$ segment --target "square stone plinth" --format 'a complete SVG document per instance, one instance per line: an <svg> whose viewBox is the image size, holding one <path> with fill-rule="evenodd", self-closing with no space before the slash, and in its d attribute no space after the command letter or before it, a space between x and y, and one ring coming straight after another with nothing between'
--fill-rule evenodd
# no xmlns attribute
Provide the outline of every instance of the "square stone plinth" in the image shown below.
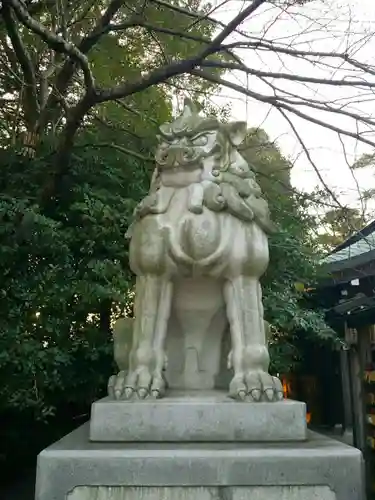
<svg viewBox="0 0 375 500"><path fill-rule="evenodd" d="M38 458L36 493L35 500L257 500L364 500L363 487L363 467L362 456L359 450L322 436L309 432L307 441L296 443L102 443L89 441L88 425L85 425L43 451Z"/></svg>
<svg viewBox="0 0 375 500"><path fill-rule="evenodd" d="M293 441L302 441L306 439L306 403L288 400L272 403L262 403L238 402L217 391L210 392L197 392L181 395L177 392L172 392L167 398L158 400L152 399L128 401L117 401L106 398L92 404L90 428L90 437L91 441L116 442L184 442L188 441L207 442L239 441L248 442Z"/></svg>

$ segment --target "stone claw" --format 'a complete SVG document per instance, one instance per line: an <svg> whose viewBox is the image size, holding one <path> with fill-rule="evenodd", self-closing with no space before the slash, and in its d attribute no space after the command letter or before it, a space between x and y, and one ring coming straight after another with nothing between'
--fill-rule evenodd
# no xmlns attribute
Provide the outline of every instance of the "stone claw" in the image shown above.
<svg viewBox="0 0 375 500"><path fill-rule="evenodd" d="M136 397L142 400L150 396L154 398L162 398L165 392L166 387L166 383L162 375L156 371L152 376L147 368L140 371L132 371L126 375L123 371L110 377L108 384L108 395L117 400L123 399L130 400Z"/></svg>
<svg viewBox="0 0 375 500"><path fill-rule="evenodd" d="M261 401L270 402L283 401L283 390L282 385L279 379L270 375L266 372L259 370L252 370L243 375L234 377L230 385L230 396L238 400L252 402L256 403Z"/></svg>
<svg viewBox="0 0 375 500"><path fill-rule="evenodd" d="M239 390L238 393L238 398L241 400L245 400L246 396L246 391L243 390Z"/></svg>
<svg viewBox="0 0 375 500"><path fill-rule="evenodd" d="M275 396L275 391L271 388L269 388L264 391L266 397L268 401L272 401L273 400Z"/></svg>
<svg viewBox="0 0 375 500"><path fill-rule="evenodd" d="M250 390L249 394L251 399L254 401L260 401L262 393L261 392L259 389L252 389L254 390Z"/></svg>
<svg viewBox="0 0 375 500"><path fill-rule="evenodd" d="M282 401L284 398L284 393L282 391L278 391L277 390L276 395L278 401Z"/></svg>
<svg viewBox="0 0 375 500"><path fill-rule="evenodd" d="M132 395L133 397L134 389L130 387L126 387L124 393L125 399L131 399Z"/></svg>
<svg viewBox="0 0 375 500"><path fill-rule="evenodd" d="M166 383L164 378L158 374L156 373L153 378L153 381L151 387L151 394L152 394L154 398L162 398L165 392L166 387Z"/></svg>
<svg viewBox="0 0 375 500"><path fill-rule="evenodd" d="M138 397L141 399L146 399L146 398L148 395L148 389L143 387L144 388L139 388L137 392L138 393Z"/></svg>
<svg viewBox="0 0 375 500"><path fill-rule="evenodd" d="M229 392L230 390L230 395L232 398L241 400L245 400L247 393L246 385L243 382L243 377L241 376L235 376L231 382Z"/></svg>

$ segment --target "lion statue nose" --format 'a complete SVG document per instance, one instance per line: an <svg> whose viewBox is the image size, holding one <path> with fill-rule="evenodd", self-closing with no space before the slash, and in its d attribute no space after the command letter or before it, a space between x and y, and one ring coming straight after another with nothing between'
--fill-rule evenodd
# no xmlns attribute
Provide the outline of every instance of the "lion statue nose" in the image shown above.
<svg viewBox="0 0 375 500"><path fill-rule="evenodd" d="M177 151L176 148L171 147L161 152L160 153L157 157L157 161L162 165L168 167L172 167L175 165L176 161L176 155Z"/></svg>
<svg viewBox="0 0 375 500"><path fill-rule="evenodd" d="M194 152L191 149L177 146L171 147L162 154L161 163L168 167L172 167L185 164L192 160L194 156Z"/></svg>
<svg viewBox="0 0 375 500"><path fill-rule="evenodd" d="M180 158L179 157L179 148L177 147L171 147L168 152L167 157L167 165L170 166L175 166L180 163L179 162Z"/></svg>

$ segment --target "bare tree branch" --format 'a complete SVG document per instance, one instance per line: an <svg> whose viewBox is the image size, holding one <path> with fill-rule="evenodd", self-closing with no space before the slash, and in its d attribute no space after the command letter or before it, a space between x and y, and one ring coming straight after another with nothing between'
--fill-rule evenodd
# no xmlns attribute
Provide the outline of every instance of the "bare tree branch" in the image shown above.
<svg viewBox="0 0 375 500"><path fill-rule="evenodd" d="M216 51L217 48L221 46L222 42L240 26L244 20L245 20L262 5L266 3L267 0L253 0L252 4L246 8L231 20L221 32L215 37L210 45L204 49L200 55L200 58L203 59L209 55Z"/></svg>
<svg viewBox="0 0 375 500"><path fill-rule="evenodd" d="M74 19L67 24L67 28L69 28L83 21L88 14L96 3L96 0L91 0L90 2L82 12Z"/></svg>
<svg viewBox="0 0 375 500"><path fill-rule="evenodd" d="M74 149L83 149L94 148L92 149L109 148L114 149L128 156L131 156L143 162L151 163L155 162L154 158L143 155L135 151L113 143L96 143L94 144L89 143L85 144L78 144L74 146Z"/></svg>
<svg viewBox="0 0 375 500"><path fill-rule="evenodd" d="M116 98L115 102L119 105L125 110L136 115L137 116L143 119L144 119L144 116L137 110L126 104L120 100L117 100ZM160 125L158 121L151 117L148 117L146 118L157 126L159 126Z"/></svg>
<svg viewBox="0 0 375 500"><path fill-rule="evenodd" d="M177 5L172 4L167 1L163 0L149 0L150 2L178 13L197 20L197 22L208 21L212 22L216 25L225 28L226 24L217 20L211 16L184 8Z"/></svg>
<svg viewBox="0 0 375 500"><path fill-rule="evenodd" d="M45 187L42 192L40 201L42 204L49 203L51 199L56 192L57 188L61 183L65 173L69 171L70 157L72 149L74 145L74 138L76 133L82 122L83 118L89 111L92 106L92 103L87 95L73 108L69 110L66 123L61 136L57 151L57 158Z"/></svg>
<svg viewBox="0 0 375 500"><path fill-rule="evenodd" d="M120 9L126 2L123 0L112 0L110 4L107 9L103 15L98 21L96 25L92 31L85 37L81 41L78 46L79 50L85 54L87 54L97 43L103 35L107 34L110 30L109 26L112 19ZM139 19L137 15L130 17L127 23L123 23L123 30L130 27L136 26Z"/></svg>
<svg viewBox="0 0 375 500"><path fill-rule="evenodd" d="M59 13L61 30L62 36L65 39L69 38L68 37L67 27L66 14L66 6L67 8L66 0L59 0L57 4L58 9Z"/></svg>
<svg viewBox="0 0 375 500"><path fill-rule="evenodd" d="M68 58L57 75L53 87L54 89L47 100L44 110L39 121L38 128L43 129L50 119L51 111L54 107L54 104L58 103L62 96L64 96L71 82L76 70L76 61L72 58ZM83 37L77 48L83 54L87 54L96 44L105 33L107 27L113 18L121 8L125 2L125 0L111 0L107 8L94 27L87 36Z"/></svg>
<svg viewBox="0 0 375 500"><path fill-rule="evenodd" d="M22 40L18 29L12 15L12 12L8 5L4 4L1 12L8 35L13 47L14 53L20 65L24 79L24 83L25 87L24 91L24 104L26 119L29 127L34 127L39 111L37 92L36 78L33 63L27 50Z"/></svg>
<svg viewBox="0 0 375 500"><path fill-rule="evenodd" d="M207 44L211 43L210 39L191 34L187 32L183 32L175 30L161 26L153 25L142 20L142 19L134 20L130 22L125 22L117 24L109 24L105 31L106 32L115 32L122 31L131 27L141 27L151 31L165 34L189 40Z"/></svg>
<svg viewBox="0 0 375 500"><path fill-rule="evenodd" d="M312 166L320 181L333 200L334 200L338 207L343 208L341 204L331 189L329 188L321 174L317 166L313 160L307 147L297 129L293 123L284 110L279 108L278 110L284 118L288 123L299 142L309 162Z"/></svg>
<svg viewBox="0 0 375 500"><path fill-rule="evenodd" d="M191 29L198 24L205 21L209 20L209 22L213 22L214 21L217 25L217 21L212 18L212 14L216 11L217 11L224 5L230 2L230 0L221 0L223 1L214 6L205 14L199 19L196 19L189 25L188 30Z"/></svg>
<svg viewBox="0 0 375 500"><path fill-rule="evenodd" d="M356 87L364 87L375 88L375 81L373 82L358 79L354 80L332 79L317 78L278 72L266 72L253 69L243 64L241 65L234 63L218 61L206 60L200 64L201 67L210 68L217 68L241 71L248 74L264 78L268 78L281 79L299 82L315 83L323 85Z"/></svg>
<svg viewBox="0 0 375 500"><path fill-rule="evenodd" d="M106 32L112 32L122 31L129 28L134 27L140 27L152 32L160 33L176 37L201 43L208 45L212 43L212 39L188 33L188 31L180 32L182 31L175 30L161 26L153 25L144 21L140 18L134 17L134 19L127 22L116 24L111 24L106 28ZM242 60L234 53L232 51L221 45L220 46L220 51L227 53L229 55L240 64L242 64Z"/></svg>
<svg viewBox="0 0 375 500"><path fill-rule="evenodd" d="M44 9L48 9L49 8L55 4L55 0L42 0L38 2L32 2L34 3L27 2L27 9L30 15L34 15L37 14ZM2 20L0 17L0 25L2 24Z"/></svg>
<svg viewBox="0 0 375 500"><path fill-rule="evenodd" d="M118 123L114 124L111 124L113 123L107 121L101 117L92 113L90 113L90 117L94 121L101 125L109 130L116 131L120 131L133 137L140 145L140 141L144 141L146 138L145 136L141 136L138 134L124 127L119 125Z"/></svg>
<svg viewBox="0 0 375 500"><path fill-rule="evenodd" d="M125 97L146 89L153 85L156 85L164 82L172 77L183 73L187 73L198 65L208 56L218 51L223 41L246 19L262 5L267 0L254 0L249 6L232 19L214 39L194 57L176 62L169 65L163 66L149 73L145 76L133 82L127 82L111 89L98 91L96 102L104 102Z"/></svg>
<svg viewBox="0 0 375 500"><path fill-rule="evenodd" d="M197 42L199 43L208 45L212 43L212 39L188 33L188 31L183 32L160 26L153 25L135 17L134 19L127 22L116 24L111 24L106 28L105 32L116 32L125 30L132 27L143 28L150 32L150 34L154 33L159 33ZM234 60L239 64L243 64L241 58L237 56L234 52L224 47L220 51L224 52L230 56Z"/></svg>
<svg viewBox="0 0 375 500"><path fill-rule="evenodd" d="M70 156L74 143L74 137L86 113L96 104L103 102L117 100L131 95L163 82L174 76L184 73L188 73L210 54L216 52L218 48L227 37L247 18L259 7L267 1L265 0L254 0L251 4L234 18L216 37L193 58L180 61L159 68L153 71L133 82L128 82L108 90L96 90L91 93L87 93L74 108L70 110L58 149L57 154L56 162L46 187L42 193L41 203L48 203L51 197L61 183L63 177L69 170L69 162ZM110 21L109 16L106 16L106 26ZM119 9L121 2L117 0L116 5ZM7 0L13 3L18 3L18 0ZM72 54L67 52L73 60Z"/></svg>
<svg viewBox="0 0 375 500"><path fill-rule="evenodd" d="M4 33L0 33L1 47L2 45L3 52L6 56L9 63L9 65L5 63L3 57L1 60L1 65L9 67L13 75L18 77L17 73L19 72L19 63L14 51L10 46L8 42L9 36L7 36L6 31ZM20 81L22 83L21 78Z"/></svg>
<svg viewBox="0 0 375 500"><path fill-rule="evenodd" d="M365 218L366 211L365 202L363 198L362 199L361 191L358 180L353 169L350 167L352 167L349 161L346 150L344 142L340 134L338 134L338 136L342 149L346 164L352 177L357 189L358 193L359 199L361 206L362 216L364 220Z"/></svg>
<svg viewBox="0 0 375 500"><path fill-rule="evenodd" d="M274 93L274 97L278 100L294 106L305 106L332 114L339 114L367 124L375 127L375 120L367 117L363 114L356 113L343 109L343 106L337 107L332 107L330 102L320 101L310 98L305 98L279 88L272 83L265 79L261 78L262 81L272 89ZM291 99L278 94L277 91L292 97Z"/></svg>
<svg viewBox="0 0 375 500"><path fill-rule="evenodd" d="M375 75L375 68L368 64L362 63L351 57L346 52L318 51L308 51L295 49L277 44L269 40L261 39L254 37L254 41L244 42L246 41L235 42L228 44L222 46L228 49L243 48L250 48L269 51L282 54L288 55L299 58L313 58L340 59L349 64L370 74Z"/></svg>
<svg viewBox="0 0 375 500"><path fill-rule="evenodd" d="M113 0L107 10L94 30L82 40L78 47L68 42L58 35L50 32L41 24L33 19L19 0L6 0L12 7L22 23L39 36L55 51L67 54L70 58L62 69L59 76L63 76L63 85L55 85L57 91L62 95L74 72L74 62L78 62L83 70L87 92L92 95L96 94L95 84L85 54L98 40L101 36L111 28L110 21L114 14L123 4L123 0ZM215 52L224 40L250 15L267 0L253 0L252 4L238 14L198 55L191 59L177 62L160 68L135 82L129 82L107 91L99 91L95 102L103 102L127 96L161 82L179 74L188 72L188 70L194 67L208 55ZM137 25L137 21L131 20L125 25L128 27ZM49 108L49 101L45 104Z"/></svg>
<svg viewBox="0 0 375 500"><path fill-rule="evenodd" d="M44 25L32 18L28 11L20 0L4 0L4 5L11 6L19 20L23 24L31 31L39 36L51 48L57 52L69 55L73 60L77 61L83 71L85 83L88 92L93 93L95 86L95 82L90 70L87 58L75 45L69 42L59 35L53 33L46 29Z"/></svg>
<svg viewBox="0 0 375 500"><path fill-rule="evenodd" d="M278 97L263 95L245 88L240 85L234 83L212 74L204 70L194 69L190 71L190 73L205 80L231 89L248 96L258 101L272 105L277 108L286 110L303 119L310 122L346 136L351 137L361 142L369 145L375 148L375 142L368 139L359 133L355 133L335 126L327 122L325 122L298 110L279 100Z"/></svg>

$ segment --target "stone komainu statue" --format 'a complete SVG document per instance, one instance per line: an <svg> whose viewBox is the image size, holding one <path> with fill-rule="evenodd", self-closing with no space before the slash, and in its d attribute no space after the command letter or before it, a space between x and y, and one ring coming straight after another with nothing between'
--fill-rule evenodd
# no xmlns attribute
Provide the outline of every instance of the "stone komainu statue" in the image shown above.
<svg viewBox="0 0 375 500"><path fill-rule="evenodd" d="M275 401L283 398L280 380L268 374L269 358L259 279L266 270L269 260L267 233L273 230L267 203L248 164L237 150L246 135L246 122L223 124L214 117L202 117L191 101L186 101L183 114L174 121L160 126L159 146L156 153L156 166L149 193L136 208L134 221L130 229L130 265L136 276L135 315L131 345L121 338L122 332L129 337L129 324L124 330L119 324L115 330L115 346L120 372L109 380L109 393L118 399L149 396L162 397L167 386L184 390L213 389L216 385L225 348L228 368L234 372L229 385L229 395L235 399L253 401ZM124 359L126 350L128 357L127 367Z"/></svg>

